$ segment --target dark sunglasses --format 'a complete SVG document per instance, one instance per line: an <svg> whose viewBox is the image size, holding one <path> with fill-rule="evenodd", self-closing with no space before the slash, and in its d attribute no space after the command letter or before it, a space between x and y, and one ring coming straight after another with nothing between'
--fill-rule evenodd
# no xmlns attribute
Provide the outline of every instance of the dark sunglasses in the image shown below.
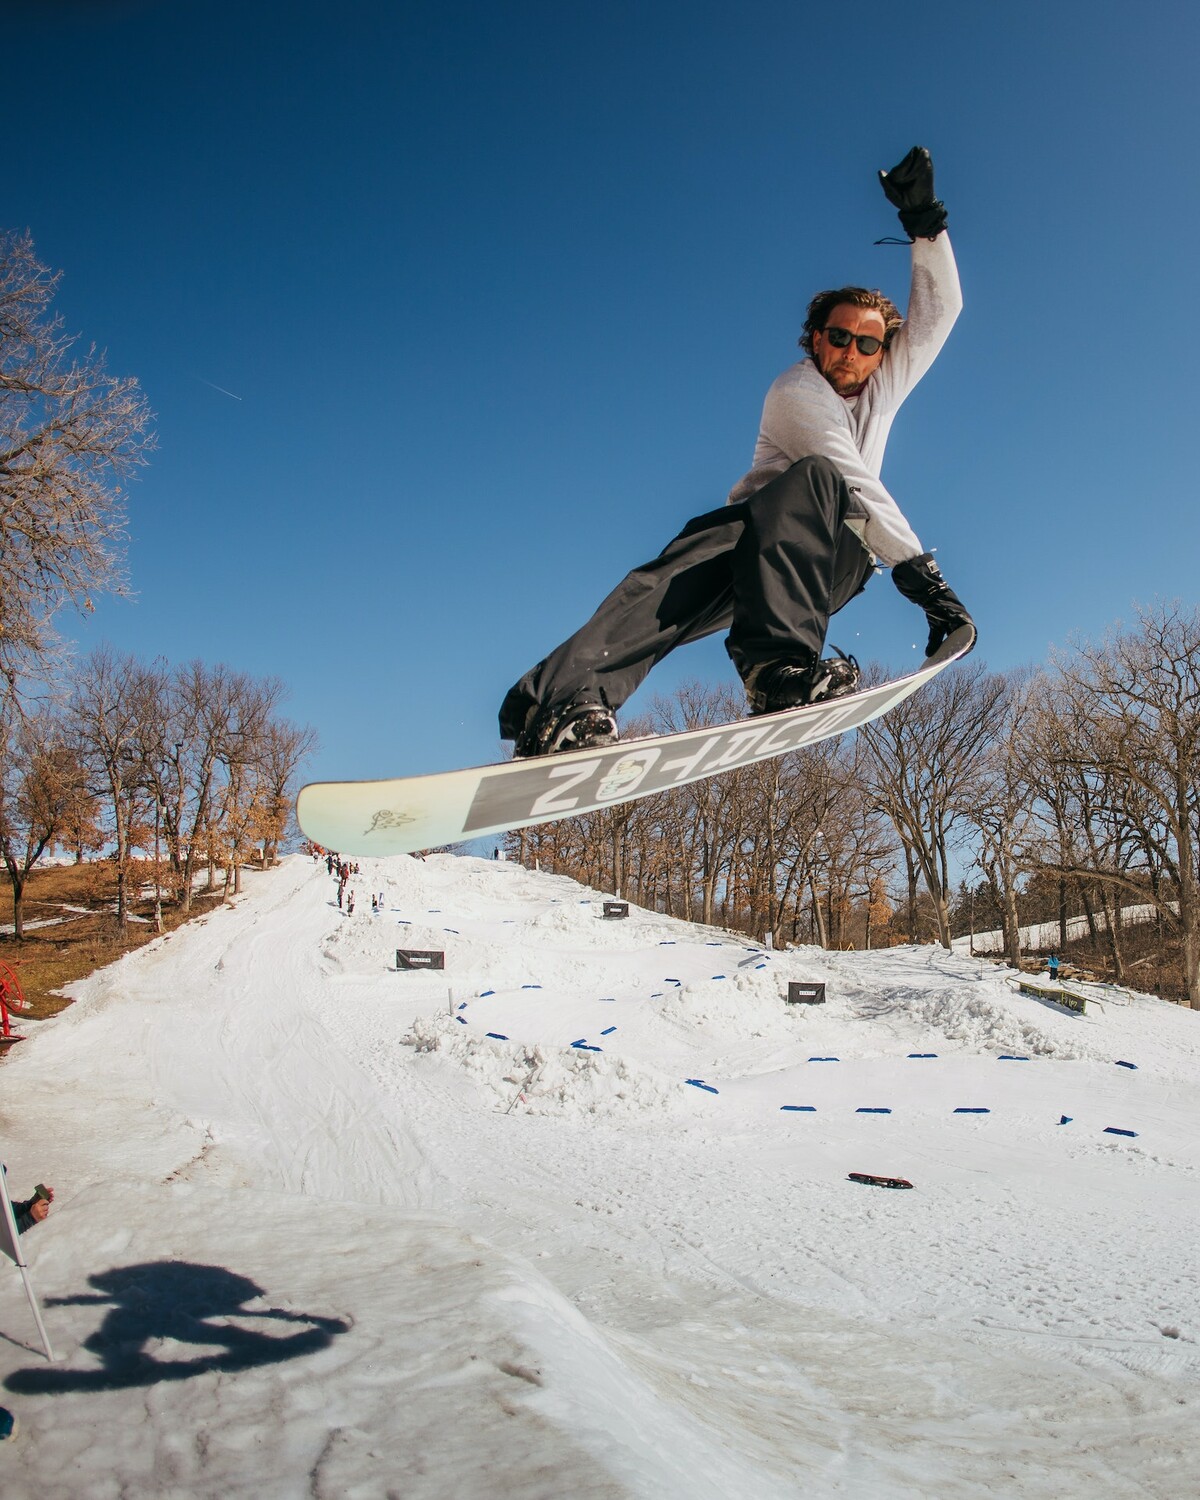
<svg viewBox="0 0 1200 1500"><path fill-rule="evenodd" d="M865 356L872 356L878 352L883 345L883 340L874 336L852 334L849 330L835 326L830 326L822 330L826 339L834 348L841 349L848 348L852 341L856 343L859 352Z"/></svg>

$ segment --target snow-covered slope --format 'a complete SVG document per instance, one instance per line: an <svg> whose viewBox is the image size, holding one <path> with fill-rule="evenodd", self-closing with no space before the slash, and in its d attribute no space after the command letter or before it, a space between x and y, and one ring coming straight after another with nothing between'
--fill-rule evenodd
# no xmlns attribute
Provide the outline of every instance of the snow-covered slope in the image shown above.
<svg viewBox="0 0 1200 1500"><path fill-rule="evenodd" d="M0 1451L0 1490L8 1500L72 1496L603 1497L1165 1497L1199 1494L1200 1293L1188 1268L1200 1230L1200 1018L1152 999L1108 1000L1079 1017L1013 992L998 967L935 949L770 954L731 935L640 912L606 922L600 893L505 863L445 857L363 864L354 917L339 912L325 867L298 857L252 881L247 897L86 981L72 1009L43 1025L0 1069L0 1131L15 1195L44 1179L59 1190L52 1218L23 1240L60 1363L41 1359L17 1271L0 1269L0 1374L24 1432ZM396 948L444 950L444 971L398 971ZM825 981L824 1007L786 1006L788 979ZM908 1177L916 1191L892 1192L849 1182L851 1170Z"/></svg>

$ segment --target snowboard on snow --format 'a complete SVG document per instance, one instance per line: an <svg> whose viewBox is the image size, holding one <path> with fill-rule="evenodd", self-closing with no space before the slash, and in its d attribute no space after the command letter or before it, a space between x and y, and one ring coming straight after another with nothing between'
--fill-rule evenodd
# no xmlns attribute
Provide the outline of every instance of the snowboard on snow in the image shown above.
<svg viewBox="0 0 1200 1500"><path fill-rule="evenodd" d="M786 754L858 727L886 713L971 649L976 638L973 627L961 627L915 672L846 697L716 726L469 769L386 780L311 783L298 793L297 816L304 834L325 848L355 856L409 853L583 814L669 790L729 770Z"/></svg>

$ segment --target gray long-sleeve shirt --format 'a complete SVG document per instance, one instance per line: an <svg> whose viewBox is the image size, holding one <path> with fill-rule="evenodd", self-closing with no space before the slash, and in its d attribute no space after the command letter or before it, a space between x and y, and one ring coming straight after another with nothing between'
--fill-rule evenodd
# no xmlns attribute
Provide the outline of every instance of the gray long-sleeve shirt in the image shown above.
<svg viewBox="0 0 1200 1500"><path fill-rule="evenodd" d="M919 239L912 245L912 275L907 316L879 365L857 397L841 398L807 357L775 379L766 396L752 468L729 494L729 503L745 499L799 459L815 455L827 457L838 467L862 508L847 521L869 551L888 566L923 553L924 548L880 477L887 439L896 411L936 358L961 309L962 298L954 257L946 231L933 240Z"/></svg>

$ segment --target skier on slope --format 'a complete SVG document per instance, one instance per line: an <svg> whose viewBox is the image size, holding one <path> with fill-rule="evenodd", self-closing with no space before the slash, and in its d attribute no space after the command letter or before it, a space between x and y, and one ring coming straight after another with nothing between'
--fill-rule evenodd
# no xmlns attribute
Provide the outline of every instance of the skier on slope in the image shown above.
<svg viewBox="0 0 1200 1500"><path fill-rule="evenodd" d="M810 304L801 343L809 357L783 372L768 390L752 467L718 510L694 518L656 559L630 573L579 631L526 674L507 694L499 714L501 737L514 739L518 758L611 743L618 737L614 714L658 661L679 645L728 627L727 650L744 682L753 714L768 713L853 692L860 676L853 658L820 659L829 618L864 588L877 560L891 567L896 588L925 611L929 627L928 654L970 617L879 478L886 441L895 412L936 357L961 309L962 299L942 202L935 198L931 157L915 146L895 168L878 176L912 243L912 274L907 321L882 293L852 286L820 293Z"/></svg>

